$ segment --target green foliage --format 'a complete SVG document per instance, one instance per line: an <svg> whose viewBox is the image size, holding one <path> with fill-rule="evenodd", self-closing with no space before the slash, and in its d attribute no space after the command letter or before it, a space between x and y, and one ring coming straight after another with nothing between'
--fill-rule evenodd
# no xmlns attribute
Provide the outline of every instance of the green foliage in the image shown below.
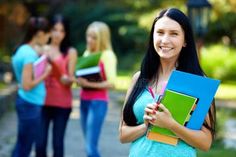
<svg viewBox="0 0 236 157"><path fill-rule="evenodd" d="M219 45L212 45L214 46L210 46L202 50L201 57L201 64L204 70L209 77L211 77L219 79L224 82L225 81L234 81L236 78L236 72L235 74L236 68L236 49L225 46Z"/></svg>
<svg viewBox="0 0 236 157"><path fill-rule="evenodd" d="M208 42L219 42L223 36L228 36L233 42L230 44L232 44L236 45L236 43L232 43L236 41L233 40L236 38L236 12L231 11L233 12L228 12L224 14L220 15L219 16L217 19L209 24L209 31L207 37L206 35L206 40L207 38Z"/></svg>

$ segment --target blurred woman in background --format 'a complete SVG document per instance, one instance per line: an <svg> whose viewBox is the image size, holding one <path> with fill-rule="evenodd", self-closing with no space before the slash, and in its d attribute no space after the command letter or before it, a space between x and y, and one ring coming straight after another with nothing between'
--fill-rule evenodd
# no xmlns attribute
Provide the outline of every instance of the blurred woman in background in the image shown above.
<svg viewBox="0 0 236 157"><path fill-rule="evenodd" d="M110 32L108 25L103 22L92 22L88 27L86 33L86 37L87 47L85 53L84 51L84 56L88 56L95 53L101 53L101 56L99 66L105 70L101 70L102 76L103 81L90 81L84 78L78 78L78 83L82 88L80 95L81 100L80 104L80 108L81 122L83 132L85 139L87 156L92 157L100 157L100 154L98 150L98 143L101 130L107 111L108 99L108 89L113 88L114 86L114 82L116 78L116 73L117 59L115 53L114 53L111 45Z"/></svg>
<svg viewBox="0 0 236 157"><path fill-rule="evenodd" d="M54 157L64 157L64 137L67 124L71 112L72 100L72 95L71 86L74 79L74 74L75 66L77 58L77 52L73 47L72 49L70 41L69 22L60 15L53 16L52 23L51 38L50 43L47 48L47 54L49 58L50 62L52 66L52 72L46 80L46 87L47 93L46 97L45 104L42 111L41 126L40 130L41 134L36 147L36 156L41 157L47 157L47 143L49 126L51 122L53 126L52 130L53 154Z"/></svg>
<svg viewBox="0 0 236 157"><path fill-rule="evenodd" d="M28 157L30 154L32 146L36 139L37 132L39 128L41 111L42 105L44 104L46 93L45 85L44 84L44 80L50 72L52 66L48 65L40 77L35 78L33 74L33 63L38 59L39 55L39 48L43 46L48 42L50 29L48 21L44 18L40 17L31 17L29 20L25 36L23 41L20 45L16 50L12 58L12 62L14 71L18 85L18 89L16 101L16 107L18 122L17 139L15 147L12 156L15 157Z"/></svg>

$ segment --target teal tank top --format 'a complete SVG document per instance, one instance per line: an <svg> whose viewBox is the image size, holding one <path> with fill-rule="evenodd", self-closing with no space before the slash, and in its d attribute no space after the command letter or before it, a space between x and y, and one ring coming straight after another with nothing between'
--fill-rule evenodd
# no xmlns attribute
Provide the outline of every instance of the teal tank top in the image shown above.
<svg viewBox="0 0 236 157"><path fill-rule="evenodd" d="M179 140L177 145L175 146L154 141L147 139L146 135L144 135L131 143L129 157L196 157L196 149L188 144L181 140ZM147 104L155 102L154 101L154 100L150 93L149 93L147 87L137 99L133 107L133 109L135 116L137 120L137 124L141 124L145 122L143 120L144 110ZM155 95L155 101L157 100L158 96L159 95Z"/></svg>

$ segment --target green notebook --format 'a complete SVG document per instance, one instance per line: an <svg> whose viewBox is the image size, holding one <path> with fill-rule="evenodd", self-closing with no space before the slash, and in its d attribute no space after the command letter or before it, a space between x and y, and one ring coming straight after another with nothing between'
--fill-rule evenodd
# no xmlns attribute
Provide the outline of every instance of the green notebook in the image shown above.
<svg viewBox="0 0 236 157"><path fill-rule="evenodd" d="M184 125L186 121L188 121L190 114L194 107L197 102L197 98L184 94L180 93L170 90L166 90L162 99L161 102L167 109L171 112L172 116L179 124ZM158 133L169 136L176 137L177 137L173 132L167 129L158 127L159 126L151 126L150 130L149 131Z"/></svg>
<svg viewBox="0 0 236 157"><path fill-rule="evenodd" d="M88 55L90 56L83 57L85 56L81 57L80 57L77 59L76 70L82 69L89 68L96 66L98 66L99 61L101 56L101 53L96 53L92 54Z"/></svg>

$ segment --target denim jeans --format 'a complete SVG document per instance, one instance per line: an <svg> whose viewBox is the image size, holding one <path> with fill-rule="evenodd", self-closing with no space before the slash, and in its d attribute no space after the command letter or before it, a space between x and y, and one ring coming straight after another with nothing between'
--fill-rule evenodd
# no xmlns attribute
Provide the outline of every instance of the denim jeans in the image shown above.
<svg viewBox="0 0 236 157"><path fill-rule="evenodd" d="M16 107L18 122L17 139L15 147L12 154L12 157L28 157L30 154L32 147L36 140L36 135L37 137L40 122L41 106L30 103L24 100L18 95L17 94L16 103Z"/></svg>
<svg viewBox="0 0 236 157"><path fill-rule="evenodd" d="M47 155L47 151L46 153L47 147L48 132L50 123L51 121L53 124L52 132L52 136L53 140L52 139L53 145L53 156L56 157L63 157L64 155L64 137L67 124L71 110L71 108L64 108L56 107L44 106L42 110L41 122L40 129L41 134L40 134L36 144L36 156L39 157L46 157Z"/></svg>
<svg viewBox="0 0 236 157"><path fill-rule="evenodd" d="M85 139L86 144L86 148L87 156L90 157L100 157L100 154L97 147L98 147L98 143L101 130L107 111L107 101L93 100L89 101L85 100L81 100L80 108L81 120L82 129Z"/></svg>

